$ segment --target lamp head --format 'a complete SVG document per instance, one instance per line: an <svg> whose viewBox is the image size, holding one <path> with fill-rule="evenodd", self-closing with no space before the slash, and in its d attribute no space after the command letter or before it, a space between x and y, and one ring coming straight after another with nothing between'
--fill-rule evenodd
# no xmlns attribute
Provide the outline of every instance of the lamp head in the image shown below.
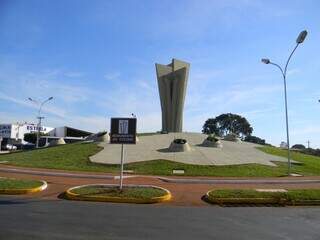
<svg viewBox="0 0 320 240"><path fill-rule="evenodd" d="M303 42L305 39L307 35L307 31L305 30L301 32L300 33L296 40L296 43L299 44L303 43Z"/></svg>
<svg viewBox="0 0 320 240"><path fill-rule="evenodd" d="M33 99L29 97L28 100L33 101Z"/></svg>
<svg viewBox="0 0 320 240"><path fill-rule="evenodd" d="M260 60L265 64L269 64L270 62L270 60L266 58L264 58Z"/></svg>
<svg viewBox="0 0 320 240"><path fill-rule="evenodd" d="M54 98L52 97L51 97L47 100L52 100Z"/></svg>

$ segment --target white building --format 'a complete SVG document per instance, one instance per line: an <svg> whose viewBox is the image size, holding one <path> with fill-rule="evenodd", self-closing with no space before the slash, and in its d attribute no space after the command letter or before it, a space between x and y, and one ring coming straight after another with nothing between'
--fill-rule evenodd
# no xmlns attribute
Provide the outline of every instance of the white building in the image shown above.
<svg viewBox="0 0 320 240"><path fill-rule="evenodd" d="M3 140L2 145L10 144L15 145L24 145L28 143L24 139L24 135L27 133L35 133L39 130L36 124L28 123L16 123L14 124L0 124L0 136ZM62 138L67 142L72 142L82 140L93 133L89 132L69 127L65 126L56 128L43 126L40 128L40 132L48 136L41 136L41 139L43 139L42 144L48 144L52 140Z"/></svg>
<svg viewBox="0 0 320 240"><path fill-rule="evenodd" d="M284 149L288 148L288 146L286 142L282 141L280 144L280 148L284 148Z"/></svg>
<svg viewBox="0 0 320 240"><path fill-rule="evenodd" d="M23 140L26 133L33 133L38 131L38 128L36 124L28 123L17 123L13 124L0 124L0 135L3 139L4 141L9 142L13 142L25 144L26 142ZM42 126L40 129L40 132L46 134L47 134L55 129L51 127Z"/></svg>

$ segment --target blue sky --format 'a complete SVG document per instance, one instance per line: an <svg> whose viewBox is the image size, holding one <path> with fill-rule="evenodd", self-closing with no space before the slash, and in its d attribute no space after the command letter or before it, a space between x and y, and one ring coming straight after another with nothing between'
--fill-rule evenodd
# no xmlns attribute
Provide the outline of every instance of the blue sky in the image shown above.
<svg viewBox="0 0 320 240"><path fill-rule="evenodd" d="M161 112L154 63L169 63L173 57L190 62L191 66L184 115L184 131L200 131L205 120L230 111L245 116L254 128L254 134L276 145L285 139L285 128L283 86L280 72L272 66L261 64L260 59L266 57L283 65L295 44L295 39L301 30L307 29L309 33L306 40L297 50L289 67L288 76L288 96L291 143L305 143L309 139L312 147L320 147L320 105L317 101L320 96L320 62L319 1L282 1L228 0L224 1L186 0L164 1L142 0L112 1L66 0L46 1L0 0L0 122L35 121L37 107L25 99L29 97L42 100L52 95L55 99L44 107L45 125L50 126L67 125L93 131L109 129L109 118L113 116L128 116L132 113L137 114L139 131L153 131L161 129Z"/></svg>

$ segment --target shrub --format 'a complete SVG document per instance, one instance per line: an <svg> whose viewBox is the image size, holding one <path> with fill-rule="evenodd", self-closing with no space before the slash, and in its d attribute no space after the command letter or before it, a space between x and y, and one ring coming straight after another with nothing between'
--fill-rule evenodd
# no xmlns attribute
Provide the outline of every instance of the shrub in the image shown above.
<svg viewBox="0 0 320 240"><path fill-rule="evenodd" d="M174 139L174 143L179 144L184 144L188 141L185 139Z"/></svg>
<svg viewBox="0 0 320 240"><path fill-rule="evenodd" d="M290 148L297 149L302 149L300 150L305 149L307 148L302 144L296 144L294 145Z"/></svg>
<svg viewBox="0 0 320 240"><path fill-rule="evenodd" d="M212 142L217 142L219 139L217 137L216 138L214 134L211 134L205 139Z"/></svg>
<svg viewBox="0 0 320 240"><path fill-rule="evenodd" d="M37 134L36 132L32 133L28 133L24 134L24 141L34 144L36 144ZM50 134L45 134L40 132L40 137L43 136L47 136Z"/></svg>
<svg viewBox="0 0 320 240"><path fill-rule="evenodd" d="M250 136L246 136L244 140L244 141L258 144L265 145L266 143L265 144L265 139L262 139L258 137L249 135Z"/></svg>

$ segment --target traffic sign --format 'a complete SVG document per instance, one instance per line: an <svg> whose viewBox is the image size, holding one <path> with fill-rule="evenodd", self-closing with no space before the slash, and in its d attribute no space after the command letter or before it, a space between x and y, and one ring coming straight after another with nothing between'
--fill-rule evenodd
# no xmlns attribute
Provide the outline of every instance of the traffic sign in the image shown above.
<svg viewBox="0 0 320 240"><path fill-rule="evenodd" d="M111 118L110 142L112 144L121 144L121 161L120 166L121 164L120 175L120 183L119 187L122 192L123 184L123 179L124 157L124 144L136 144L136 131L137 119L135 118Z"/></svg>
<svg viewBox="0 0 320 240"><path fill-rule="evenodd" d="M111 118L110 142L110 143L115 144L136 144L136 131L137 119L135 118Z"/></svg>

